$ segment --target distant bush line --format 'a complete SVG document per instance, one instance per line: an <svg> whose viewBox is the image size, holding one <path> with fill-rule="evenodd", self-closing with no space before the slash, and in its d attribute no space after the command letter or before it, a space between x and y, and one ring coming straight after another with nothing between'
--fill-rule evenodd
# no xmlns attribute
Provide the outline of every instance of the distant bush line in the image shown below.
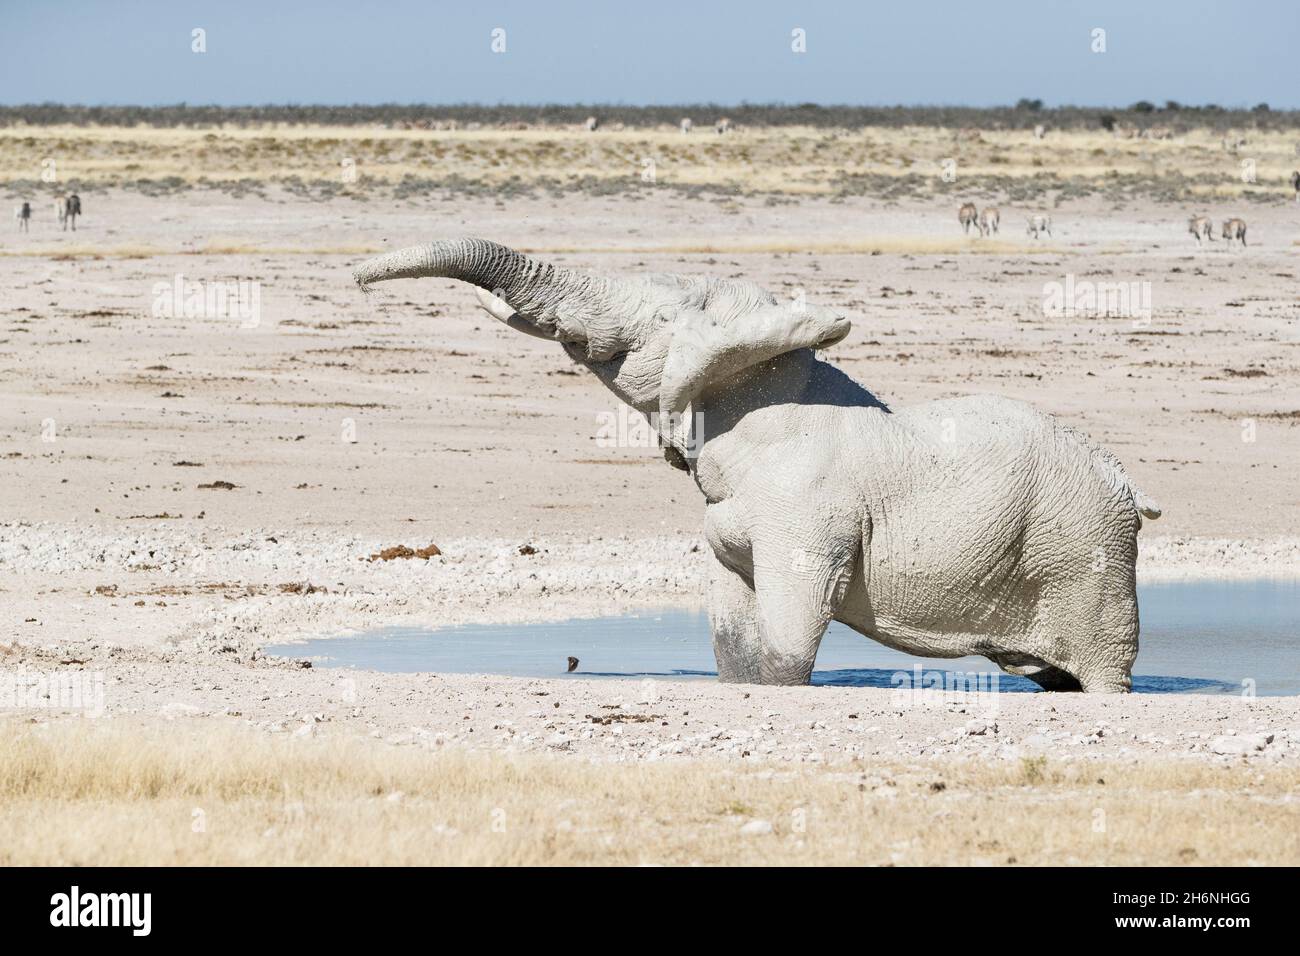
<svg viewBox="0 0 1300 956"><path fill-rule="evenodd" d="M406 124L450 123L488 127L574 125L595 114L603 124L645 129L670 125L689 115L702 131L723 115L739 126L802 126L840 128L917 126L1019 130L1042 123L1058 129L1110 129L1117 125L1141 128L1158 124L1171 130L1252 128L1264 130L1300 129L1300 110L1270 110L1265 103L1250 109L1226 109L1216 106L1190 107L1171 102L1162 107L1143 101L1126 108L1042 107L1037 100L1024 100L1015 107L979 108L955 107L873 107L802 105L743 105L730 108L708 104L669 106L555 105L543 106L424 105L330 106L267 105L238 107L177 105L156 107L43 104L0 107L0 127L67 125L178 127L254 126L272 124L402 127Z"/></svg>

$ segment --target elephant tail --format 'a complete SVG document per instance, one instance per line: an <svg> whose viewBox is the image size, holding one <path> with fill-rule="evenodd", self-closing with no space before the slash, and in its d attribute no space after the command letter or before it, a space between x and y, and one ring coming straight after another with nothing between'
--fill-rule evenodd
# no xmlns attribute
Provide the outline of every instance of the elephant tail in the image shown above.
<svg viewBox="0 0 1300 956"><path fill-rule="evenodd" d="M1097 449L1095 460L1099 469L1110 485L1123 494L1127 495L1140 515L1146 518L1155 519L1161 516L1162 510L1158 503L1135 485L1119 460L1111 453L1104 449Z"/></svg>
<svg viewBox="0 0 1300 956"><path fill-rule="evenodd" d="M1135 506L1141 515L1147 518L1154 519L1161 517L1162 510L1155 500L1131 484L1127 484Z"/></svg>
<svg viewBox="0 0 1300 956"><path fill-rule="evenodd" d="M1119 459L1109 450L1092 441L1085 433L1070 426L1057 423L1058 430L1066 442L1073 445L1073 450L1083 450L1088 457L1096 475L1119 497L1127 498L1133 508L1141 517L1155 519L1161 517L1162 509L1156 501L1136 486Z"/></svg>

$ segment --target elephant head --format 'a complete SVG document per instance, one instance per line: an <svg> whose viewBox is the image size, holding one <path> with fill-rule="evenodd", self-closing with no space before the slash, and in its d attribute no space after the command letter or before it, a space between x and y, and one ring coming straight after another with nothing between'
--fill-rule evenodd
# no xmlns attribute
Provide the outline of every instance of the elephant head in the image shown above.
<svg viewBox="0 0 1300 956"><path fill-rule="evenodd" d="M850 330L849 320L831 309L784 302L752 283L727 279L662 275L620 278L591 275L553 266L487 240L469 238L440 241L404 249L367 260L354 271L359 286L392 279L431 276L457 279L477 286L481 307L513 329L560 343L571 358L593 371L616 396L640 412L657 420L668 458L679 467L687 467L685 409L703 391L776 356L799 349L822 348L842 340Z"/></svg>

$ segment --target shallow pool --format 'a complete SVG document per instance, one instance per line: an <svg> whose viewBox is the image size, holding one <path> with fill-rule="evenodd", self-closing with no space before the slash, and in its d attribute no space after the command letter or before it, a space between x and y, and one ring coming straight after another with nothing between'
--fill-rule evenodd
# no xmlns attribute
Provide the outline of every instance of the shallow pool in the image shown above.
<svg viewBox="0 0 1300 956"><path fill-rule="evenodd" d="M444 628L387 628L352 636L268 646L266 654L312 659L319 666L351 667L394 672L459 672L541 677L711 678L716 675L705 612L672 609L620 616L523 625L472 625ZM1154 583L1140 588L1141 644L1133 685L1136 692L1240 693L1250 685L1258 695L1300 695L1300 582L1283 580ZM913 657L885 647L837 623L829 628L818 655L813 684L892 687L894 675L920 665L927 671L964 672L997 670L981 656L949 660ZM1038 687L1025 679L1000 675L1000 690L1033 691ZM570 655L581 661L573 674L565 673Z"/></svg>

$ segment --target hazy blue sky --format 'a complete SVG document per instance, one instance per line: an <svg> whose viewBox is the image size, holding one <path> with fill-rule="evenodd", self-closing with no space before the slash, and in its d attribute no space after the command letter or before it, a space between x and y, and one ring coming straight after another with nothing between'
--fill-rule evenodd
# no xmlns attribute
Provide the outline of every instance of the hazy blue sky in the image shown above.
<svg viewBox="0 0 1300 956"><path fill-rule="evenodd" d="M897 0L864 2L671 0L493 0L449 3L442 0L217 0L0 0L0 35L4 41L0 101L102 104L426 103L512 103L587 102L636 104L772 102L796 103L997 105L1035 96L1050 105L1125 105L1140 99L1246 107L1265 100L1276 108L1300 108L1300 1L1106 0ZM191 29L206 29L207 53L191 53ZM791 30L806 30L807 53L791 52ZM1106 53L1091 52L1093 28L1106 29ZM507 52L492 53L491 32L505 29Z"/></svg>

